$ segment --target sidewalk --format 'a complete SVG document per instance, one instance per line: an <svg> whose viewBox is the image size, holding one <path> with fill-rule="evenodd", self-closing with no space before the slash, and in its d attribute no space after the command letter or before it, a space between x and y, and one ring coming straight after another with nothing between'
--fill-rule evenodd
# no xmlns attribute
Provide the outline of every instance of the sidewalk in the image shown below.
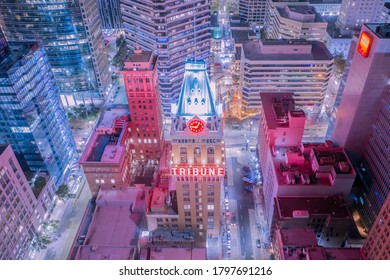
<svg viewBox="0 0 390 280"><path fill-rule="evenodd" d="M59 202L54 209L53 213L51 214L50 219L55 220L59 220L60 222L57 230L53 233L58 239L54 241L45 249L35 253L32 259L39 260L65 260L67 256L72 244L79 225L83 216L86 207L91 196L88 186L83 180L84 185L80 188L78 197L74 199L70 198L64 202Z"/></svg>

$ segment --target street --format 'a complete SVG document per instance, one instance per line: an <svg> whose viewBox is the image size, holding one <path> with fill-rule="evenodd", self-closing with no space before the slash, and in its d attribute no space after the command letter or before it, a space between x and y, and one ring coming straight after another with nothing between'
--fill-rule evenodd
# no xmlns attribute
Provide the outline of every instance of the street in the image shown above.
<svg viewBox="0 0 390 280"><path fill-rule="evenodd" d="M50 218L51 219L60 221L57 229L54 234L57 240L49 244L47 248L35 253L32 259L39 260L66 260L71 247L88 203L91 198L91 194L88 185L84 179L80 183L79 192L77 198L68 198L65 202L59 201L53 211Z"/></svg>
<svg viewBox="0 0 390 280"><path fill-rule="evenodd" d="M252 191L245 190L246 184L243 180L244 173L243 166L250 167L254 176L257 163L257 158L255 150L251 151L250 147L256 147L258 121L254 119L249 119L242 123L240 129L225 129L225 144L227 159L227 166L228 182L225 191L224 197L228 196L228 204L223 203L223 210L226 214L225 220L225 224L222 230L222 236L226 236L227 240L222 245L223 259L240 259L244 260L263 259L269 259L269 254L267 249L264 244L269 244L267 236L263 231L267 226L263 216L261 197L259 190L255 186ZM257 247L256 240L260 240L260 248Z"/></svg>

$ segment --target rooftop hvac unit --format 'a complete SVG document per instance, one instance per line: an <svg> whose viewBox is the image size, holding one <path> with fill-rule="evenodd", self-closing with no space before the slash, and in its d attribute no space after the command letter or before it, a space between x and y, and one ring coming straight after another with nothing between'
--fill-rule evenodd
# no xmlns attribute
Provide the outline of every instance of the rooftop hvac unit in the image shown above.
<svg viewBox="0 0 390 280"><path fill-rule="evenodd" d="M286 178L287 184L295 184L295 177L293 173L289 172L286 174Z"/></svg>
<svg viewBox="0 0 390 280"><path fill-rule="evenodd" d="M340 161L342 162L338 162L338 166L341 172L344 173L349 173L351 171L351 167L349 163L345 161Z"/></svg>
<svg viewBox="0 0 390 280"><path fill-rule="evenodd" d="M302 184L310 184L310 176L308 174L304 173L302 173L301 176L301 180Z"/></svg>

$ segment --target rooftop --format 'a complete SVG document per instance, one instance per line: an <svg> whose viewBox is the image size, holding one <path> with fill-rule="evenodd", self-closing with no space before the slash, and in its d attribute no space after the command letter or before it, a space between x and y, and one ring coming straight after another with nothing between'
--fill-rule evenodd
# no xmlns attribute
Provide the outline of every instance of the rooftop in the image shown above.
<svg viewBox="0 0 390 280"><path fill-rule="evenodd" d="M137 249L137 246L99 246L83 245L80 246L75 259L78 260L134 260Z"/></svg>
<svg viewBox="0 0 390 280"><path fill-rule="evenodd" d="M309 3L312 4L341 4L342 0L309 0Z"/></svg>
<svg viewBox="0 0 390 280"><path fill-rule="evenodd" d="M116 123L115 122L125 116L125 120L129 114L129 110L125 108L108 108L102 115L97 126L97 128L109 128L113 127Z"/></svg>
<svg viewBox="0 0 390 280"><path fill-rule="evenodd" d="M118 163L120 162L125 151L125 146L121 143L128 118L128 109L109 109L103 113L95 130L89 140L80 159L81 163L95 162L108 163Z"/></svg>
<svg viewBox="0 0 390 280"><path fill-rule="evenodd" d="M333 56L322 42L301 40L302 39L290 40L277 39L277 40L247 41L243 43L244 57L249 60L256 61L270 61L274 60L289 61L297 61L324 60L329 61L333 59Z"/></svg>
<svg viewBox="0 0 390 280"><path fill-rule="evenodd" d="M124 64L123 70L153 70L155 65L156 65L157 60L157 56L152 54L154 53L151 51L146 50L142 50L139 46L140 45L136 45L134 52L130 52L126 58Z"/></svg>
<svg viewBox="0 0 390 280"><path fill-rule="evenodd" d="M256 35L256 33L252 30L232 30L232 36L234 40L235 44L241 44L249 39L249 37L255 37Z"/></svg>
<svg viewBox="0 0 390 280"><path fill-rule="evenodd" d="M289 123L289 117L292 116L297 117L301 117L305 118L304 112L300 110L294 110L295 108L294 101L292 93L261 93L262 106L263 110L266 120L268 129L274 129L277 127L288 127ZM290 111L290 116L288 115Z"/></svg>
<svg viewBox="0 0 390 280"><path fill-rule="evenodd" d="M124 188L120 190L109 190L101 189L96 200L97 206L87 233L84 245L80 247L76 259L132 259L134 247L137 245L139 232L144 220L143 215L143 206L145 201L143 189L135 187L130 188Z"/></svg>
<svg viewBox="0 0 390 280"><path fill-rule="evenodd" d="M341 179L354 180L356 174L343 148L337 147L331 147L324 144L321 146L316 145L313 147L308 146L294 147L277 147L273 159L277 177L279 184L284 185L302 185L332 186L336 180ZM350 183L344 182L345 187Z"/></svg>
<svg viewBox="0 0 390 280"><path fill-rule="evenodd" d="M186 242L190 242L191 245L194 240L194 232L191 230L156 230L152 232L151 240L158 241L169 241Z"/></svg>
<svg viewBox="0 0 390 280"><path fill-rule="evenodd" d="M232 30L237 29L244 28L245 30L245 28L249 29L249 23L243 21L237 22L236 20L232 19L231 18L230 25L230 26Z"/></svg>
<svg viewBox="0 0 390 280"><path fill-rule="evenodd" d="M390 23L367 23L364 25L368 28L381 39L390 39Z"/></svg>
<svg viewBox="0 0 390 280"><path fill-rule="evenodd" d="M276 205L280 218L297 218L302 217L307 215L329 215L333 218L351 218L350 214L344 200L338 196L324 197L276 197Z"/></svg>
<svg viewBox="0 0 390 280"><path fill-rule="evenodd" d="M158 250L152 249L151 252L150 256L150 260L206 260L206 248L159 248Z"/></svg>
<svg viewBox="0 0 390 280"><path fill-rule="evenodd" d="M8 42L9 44L10 54L6 57L0 62L0 77L8 77L8 72L11 68L16 67L18 68L24 65L25 61L29 60L34 52L39 48L39 44L35 42Z"/></svg>
<svg viewBox="0 0 390 280"><path fill-rule="evenodd" d="M296 246L300 247L302 246L306 247L307 246L317 246L318 244L315 233L312 229L300 228L292 228L288 229L278 229L277 232L279 232L283 246L283 247Z"/></svg>
<svg viewBox="0 0 390 280"><path fill-rule="evenodd" d="M363 255L360 248L324 248L325 255L327 260L360 260L364 259Z"/></svg>
<svg viewBox="0 0 390 280"><path fill-rule="evenodd" d="M86 161L91 162L119 162L121 155L125 148L121 146L117 146L120 134L98 134L94 141L95 143L91 149Z"/></svg>
<svg viewBox="0 0 390 280"><path fill-rule="evenodd" d="M276 7L277 10L282 17L300 22L324 22L324 21L321 16L317 13L316 14L315 8L311 6L295 5L287 5L283 7Z"/></svg>

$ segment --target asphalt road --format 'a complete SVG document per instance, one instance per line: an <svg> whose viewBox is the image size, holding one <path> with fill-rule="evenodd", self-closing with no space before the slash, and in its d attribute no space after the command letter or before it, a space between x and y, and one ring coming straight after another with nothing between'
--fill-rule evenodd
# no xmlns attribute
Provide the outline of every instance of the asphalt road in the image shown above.
<svg viewBox="0 0 390 280"><path fill-rule="evenodd" d="M247 260L253 259L252 238L250 229L249 214L248 209L254 209L254 206L252 194L244 191L244 182L242 181L243 173L242 169L242 165L237 162L237 157L232 157L233 173L233 178L234 186L230 190L231 197L237 201L237 213L235 213L238 227L239 231L239 240L240 244L241 256Z"/></svg>

